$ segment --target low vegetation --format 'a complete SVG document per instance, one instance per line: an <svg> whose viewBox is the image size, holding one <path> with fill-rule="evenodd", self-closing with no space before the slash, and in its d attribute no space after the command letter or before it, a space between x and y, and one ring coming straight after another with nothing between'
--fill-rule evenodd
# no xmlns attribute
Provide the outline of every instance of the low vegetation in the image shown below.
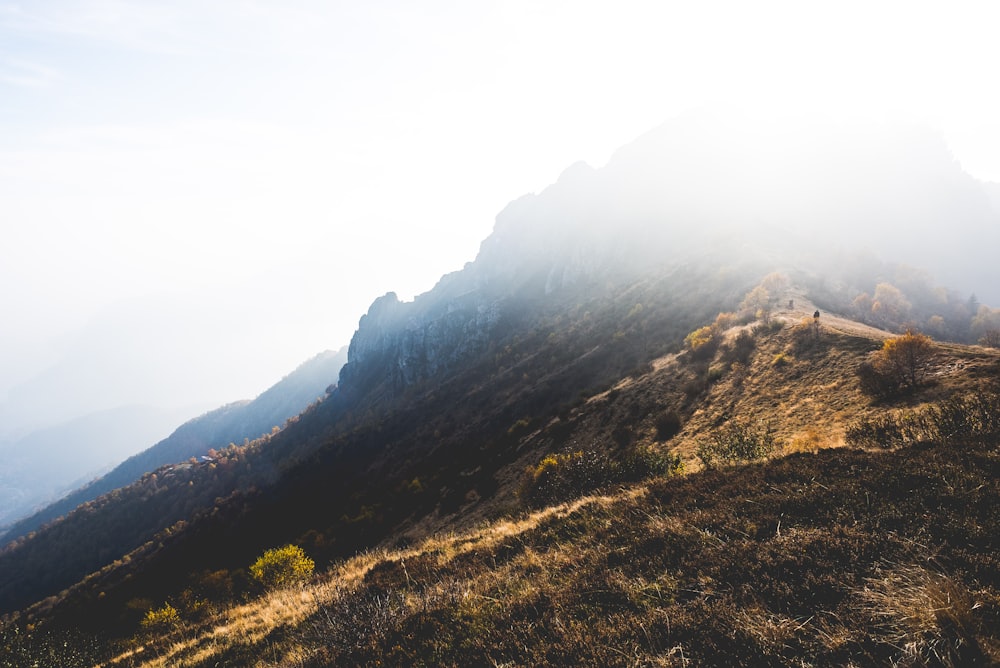
<svg viewBox="0 0 1000 668"><path fill-rule="evenodd" d="M176 627L180 620L178 611L171 604L167 603L161 607L154 609L150 609L143 618L141 625L143 629L152 632L163 632L168 631Z"/></svg>
<svg viewBox="0 0 1000 668"><path fill-rule="evenodd" d="M546 455L536 466L527 471L519 493L529 504L537 506L565 501L602 488L646 479L650 477L676 474L683 471L683 466L679 457L667 455L650 448L636 448L622 454L616 454L607 450L593 448L591 449Z"/></svg>
<svg viewBox="0 0 1000 668"><path fill-rule="evenodd" d="M724 463L729 465L759 461L768 457L775 450L775 437L769 426L762 422L752 422L733 420L723 427L713 432L707 440L698 445L697 455L705 467L712 468Z"/></svg>
<svg viewBox="0 0 1000 668"><path fill-rule="evenodd" d="M978 442L1000 439L1000 395L992 391L951 397L944 401L913 410L899 410L880 413L857 420L848 427L846 437L849 444L859 447L880 448L895 448L922 443L948 444Z"/></svg>
<svg viewBox="0 0 1000 668"><path fill-rule="evenodd" d="M121 654L106 666L187 666L244 665L301 667L382 665L797 666L804 656L812 666L875 665L942 666L992 665L1000 656L1000 480L992 474L1000 464L1000 451L995 440L950 446L923 444L895 451L830 450L798 454L756 465L663 478L606 496L590 496L484 525L467 533L432 538L411 548L363 555L343 563L308 589L279 590L187 630L184 640Z"/></svg>
<svg viewBox="0 0 1000 668"><path fill-rule="evenodd" d="M869 396L885 398L916 389L925 379L929 361L933 354L934 348L932 341L925 335L909 331L903 335L885 340L881 349L872 355L870 360L863 362L856 371L862 391Z"/></svg>
<svg viewBox="0 0 1000 668"><path fill-rule="evenodd" d="M296 583L304 583L313 573L315 566L314 561L305 554L301 547L293 545L287 545L282 547L266 550L250 567L250 573L254 580L267 590L290 586Z"/></svg>

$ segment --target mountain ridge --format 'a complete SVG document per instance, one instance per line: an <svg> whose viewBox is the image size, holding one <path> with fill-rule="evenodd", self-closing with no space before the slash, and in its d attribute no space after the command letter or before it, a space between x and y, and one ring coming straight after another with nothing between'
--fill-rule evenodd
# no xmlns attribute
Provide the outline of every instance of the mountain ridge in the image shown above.
<svg viewBox="0 0 1000 668"><path fill-rule="evenodd" d="M731 356L738 333L750 330L740 323L727 330L720 348L707 361L693 358L690 351L671 353L569 407L514 428L508 439L519 454L496 471L501 491L490 511L468 495L451 511L439 506L436 519L387 535L376 551L333 562L334 571L317 579L315 589L286 591L281 614L264 612L276 599L267 595L168 633L168 641L139 640L146 653L207 666L223 656L238 662L255 652L256 643L243 637L265 638L276 666L294 656L310 657L304 665L366 662L380 655L403 661L401 652L416 652L415 656L449 656L460 662L475 661L492 647L509 655L513 647L504 632L486 645L451 642L444 654L434 654L425 631L404 630L426 610L450 611L433 624L439 634L462 634L466 617L453 611L454 599L433 597L434 583L453 582L514 606L522 599L515 591L489 589L488 564L504 569L517 563L517 578L530 588L533 581L569 615L592 610L602 619L635 618L662 607L672 611L685 641L689 657L742 657L748 666L775 648L761 640L740 650L724 642L697 607L699 588L684 596L669 583L678 580L693 588L697 580L690 561L661 585L674 594L648 606L620 608L619 597L574 599L588 590L585 581L564 589L560 583L569 571L597 579L607 591L618 592L624 584L598 579L629 563L647 584L657 575L641 564L694 550L706 559L721 559L727 545L752 547L758 540L775 569L790 576L795 552L779 553L781 547L804 550L805 569L828 568L824 551L860 550L842 573L854 591L844 604L847 611L864 592L865 579L879 576L881 554L904 565L921 557L911 550L921 516L911 511L882 510L870 504L865 526L878 526L881 517L908 518L896 538L839 527L824 539L819 532L824 520L839 526L838 507L816 498L825 514L811 518L803 500L836 488L837 505L857 496L862 488L921 506L924 494L950 493L920 469L918 457L932 457L954 482L953 495L971 490L985 473L972 464L979 457L995 457L995 448L970 445L953 457L943 448L926 444L879 454L843 445L843 428L865 416L876 417L895 407L931 405L955 393L980 390L1000 373L1000 350L938 343L932 365L945 371L917 392L881 405L862 397L851 369L892 335L826 312L821 315L819 338L801 336L800 316L812 307L793 289L777 298L783 305L790 294L799 307L773 314L775 324L754 331L755 346L741 371L735 362L703 387L688 386ZM696 461L696 446L730 418L748 415L774 424L782 453L770 463L680 475L655 475L633 488L629 482L602 484L598 478L524 510L519 487L530 482L550 453L573 458L579 450L603 471L601 455L655 446L681 453L689 467ZM712 573L755 578L773 592L762 598L741 595L736 599L793 618L812 654L826 656L820 665L834 665L845 656L896 657L882 634L874 644L852 632L847 646L821 645L826 627L805 624L811 606L838 606L842 595L808 603L808 587L789 601L798 613L781 608L780 581L738 573L754 571L756 560L743 556L734 562L738 567L706 560ZM309 629L327 629L326 623L356 623L368 596L398 595L423 602L415 608L400 607L379 633L358 634L357 645L332 643ZM563 656L576 656L587 664L586 642L554 631ZM958 638L993 656L996 651L988 633L967 629ZM675 410L686 416L677 434L660 435L659 416ZM256 629L251 636L221 635L219 629L233 628L237 616ZM721 608L741 633L757 628L732 608ZM538 637L525 646L531 663L559 663L541 659ZM701 583L709 600L725 591L726 580ZM977 586L952 568L945 575L960 589ZM159 537L165 559L184 532ZM926 478L919 495L893 489ZM106 574L86 585L111 592ZM892 458L896 464L878 473L878 458ZM948 548L951 559L972 559L974 555ZM620 552L628 557L613 567L603 561ZM667 526L674 527L656 549L650 546ZM225 519L202 531L217 531L232 526ZM544 555L553 567L538 566L531 554ZM995 574L987 564L976 567L980 578ZM608 622L601 623L601 633L619 637ZM578 564L560 577L557 563ZM881 487L868 488L872 475L882 476ZM767 505L767 513L757 518L754 503ZM981 495L1000 494L994 485L976 492ZM729 489L725 496L712 497L709 488ZM720 507L718 518L706 514L705 507ZM473 473L473 490L486 491ZM944 627L935 632L948 639L953 632ZM187 642L176 642L179 633L192 634ZM488 620L503 611L489 607ZM934 577L917 569L912 577ZM547 626L552 619L544 616L536 621ZM523 613L510 611L512 624ZM836 591L824 583L820 591Z"/></svg>
<svg viewBox="0 0 1000 668"><path fill-rule="evenodd" d="M894 137L870 148L861 135L831 148L836 161L809 154L791 165L803 173L779 185L791 167L785 158L749 178L731 127L710 142L711 122L685 119L639 140L599 171L575 165L543 193L518 199L503 211L476 259L409 303L390 293L376 299L359 323L336 389L275 433L245 446L228 448L211 462L159 470L92 508L0 554L0 605L24 622L115 634L140 646L143 617L165 602L178 609L188 625L216 624L235 595L255 596L246 568L255 556L283 543L299 546L322 566L344 564L366 550L404 550L441 532L508 520L597 491L644 483L661 502L689 503L672 490L720 480L721 472L692 473L691 482L668 482L681 469L697 471L704 445L731 423L770 419L779 454L803 453L796 461L832 467L868 456L844 447L852 420L871 420L895 410L937 405L970 390L985 390L1000 372L1000 353L987 348L938 341L926 363L931 382L882 400L865 397L854 371L878 354L886 339L915 325L970 344L993 325L1000 312L941 288L918 271L834 247L892 241L873 221L891 219L919 233L943 209L923 210L922 203L958 196L966 216L947 231L986 243L993 225L982 190L957 170L941 144L920 134L913 151L892 158ZM101 521L129 531L128 507L179 519L124 555L106 544L103 565L55 584L53 555L72 529L76 541ZM801 214L827 171L842 178L841 191L859 188L856 200L825 211L831 196L811 199L818 215L797 233L783 234L784 225ZM380 568L363 574L371 600L402 591L394 559L373 559ZM267 629L259 642L293 657L298 620ZM804 189L803 201L782 201L770 214L747 204L781 194L776 185ZM450 634L446 621L403 616L404 623ZM229 657L239 661L261 649L258 641L235 643ZM976 270L991 271L979 246L962 259ZM876 158L855 173L844 156L862 156L868 147ZM973 454L960 467L965 478L979 476ZM696 533L679 537L712 535L712 518L704 517ZM866 561L853 583L878 574ZM318 665L335 650L317 643ZM207 592L203 606L183 592ZM780 461L753 471L786 471ZM781 602L748 600L768 611ZM572 605L605 605L599 596ZM691 573L672 573L695 588ZM902 192L913 197L887 209ZM572 524L551 529L574 536ZM932 161L913 168L913 155ZM757 528L741 525L747 536L759 535ZM642 543L622 548L642 555ZM436 557L414 554L425 566ZM727 536L740 527L726 519ZM993 630L992 616L976 621ZM910 524L905 539L920 538ZM587 572L599 576L599 558ZM533 549L552 545L544 536ZM887 164L901 171L880 174Z"/></svg>

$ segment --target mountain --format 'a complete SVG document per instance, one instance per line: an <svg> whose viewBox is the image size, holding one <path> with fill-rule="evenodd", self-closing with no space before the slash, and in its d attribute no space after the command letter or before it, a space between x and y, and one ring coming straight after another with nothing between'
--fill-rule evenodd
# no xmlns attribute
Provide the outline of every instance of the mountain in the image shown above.
<svg viewBox="0 0 1000 668"><path fill-rule="evenodd" d="M272 286L255 282L238 289L220 286L203 286L200 299L186 299L184 295L155 295L113 303L50 346L52 356L45 367L31 376L26 370L41 365L41 360L26 365L20 373L0 384L0 441L15 440L33 431L100 411L131 404L188 409L185 420L240 396L248 398L243 387L265 388L300 361L286 353L260 359L258 342L248 327L235 327L233 323L250 323L262 310L291 305L295 298L279 295ZM281 320L281 326L289 337L296 337L295 329L307 327L297 316L298 309ZM155 441L139 441L142 448Z"/></svg>
<svg viewBox="0 0 1000 668"><path fill-rule="evenodd" d="M1000 240L1000 217L989 201L996 184L983 184L962 171L939 134L917 127L869 124L833 124L807 120L753 121L725 110L687 114L662 125L617 151L605 167L595 170L581 163L569 168L550 189L515 201L500 216L476 263L487 275L522 276L528 263L548 263L553 282L591 270L636 271L684 253L724 249L770 255L785 264L812 265L840 249L871 252L888 262L902 262L928 270L938 281L964 292L983 291L980 297L990 303L1000 303L987 249Z"/></svg>
<svg viewBox="0 0 1000 668"><path fill-rule="evenodd" d="M899 662L904 641L929 656L996 658L994 608L965 604L959 626L938 614L933 588L1000 601L995 554L1000 522L989 510L1000 496L993 479L999 407L966 402L971 393L991 398L1000 352L954 342L932 342L918 366L926 381L868 397L857 374L897 331L916 323L968 342L995 311L898 262L929 258L935 277L954 273L963 292L996 275L982 248L999 231L984 189L957 168L941 142L923 131L757 126L711 114L682 117L626 146L601 170L575 165L547 190L515 201L502 212L476 259L409 303L385 294L361 317L336 389L271 435L195 463L163 467L16 542L0 553L0 607L30 640L21 656L55 639L83 649L74 632L100 641L83 660L242 665L256 659L276 665L365 665L385 657L395 664L577 663L596 665L698 661L756 666L777 652L787 660L821 654L824 665ZM263 594L250 566L270 548L300 546L323 571L309 588ZM878 624L907 573L932 620L909 636ZM966 431L934 431L949 404ZM983 510L974 522L956 523L965 496ZM961 245L963 263L940 257L947 242ZM939 578L925 558L938 553L948 568ZM867 432L888 453L868 453ZM738 466L717 465L735 451ZM904 411L925 405L917 421Z"/></svg>
<svg viewBox="0 0 1000 668"><path fill-rule="evenodd" d="M221 449L232 443L239 443L260 437L299 413L310 403L322 397L346 361L347 348L336 352L326 351L305 362L254 400L236 402L209 412L178 427L171 435L138 454L131 456L108 473L13 525L3 537L7 540L15 539L101 495L131 483L145 474L168 464L175 464L206 455L213 449Z"/></svg>
<svg viewBox="0 0 1000 668"><path fill-rule="evenodd" d="M1000 587L995 555L998 537L1000 395L993 393L977 405L993 422L988 432L934 433L934 427L911 441L862 445L859 425L906 425L918 403L922 419L988 389L1000 370L1000 351L939 343L931 360L936 382L886 402L874 403L860 392L853 369L890 334L826 313L817 334L797 324L815 308L792 288L796 307L775 313L777 326L736 325L720 334L725 340L709 359L671 353L562 413L520 430L510 441L523 455L497 475L504 504L482 515L484 499L468 493L456 514L434 527L411 525L376 548L336 562L307 583L260 594L240 578L239 569L206 571L188 578L188 599L142 587L152 611L171 601L183 619L142 631L106 665L342 665L644 665L789 665L806 656L812 665L992 665L1000 653L994 604ZM776 448L769 460L680 472L673 460L630 473L651 448L679 452L693 470L692 454L735 419L744 424L770 424ZM407 490L412 505L434 489L423 476ZM203 612L244 586L252 595ZM477 493L485 491L472 475L451 479ZM706 366L725 369L706 385L697 386ZM742 332L754 342L736 359ZM184 538L164 536L166 555ZM206 597L199 608L191 604L190 592ZM664 416L680 415L677 432ZM98 576L90 586L101 589L109 582Z"/></svg>
<svg viewBox="0 0 1000 668"><path fill-rule="evenodd" d="M96 412L52 427L35 431L0 447L0 527L17 520L101 474L146 443L159 439L181 420L189 415L187 410L166 411L148 406L123 406L118 408Z"/></svg>

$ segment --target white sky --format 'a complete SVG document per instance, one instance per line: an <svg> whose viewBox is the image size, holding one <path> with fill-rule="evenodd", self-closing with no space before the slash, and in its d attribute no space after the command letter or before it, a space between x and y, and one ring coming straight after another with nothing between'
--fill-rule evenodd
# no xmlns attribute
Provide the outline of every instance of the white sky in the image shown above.
<svg viewBox="0 0 1000 668"><path fill-rule="evenodd" d="M839 2L424 1L190 0L0 0L0 403L8 391L71 353L90 354L81 340L115 331L102 355L159 358L191 388L184 397L149 397L158 401L225 401L254 396L316 351L346 344L371 300L392 289L405 299L431 288L439 277L473 259L503 205L525 193L540 191L577 159L601 167L615 149L685 109L720 102L765 109L812 109L838 115L921 120L943 129L961 163L977 177L1000 181L1000 89L998 82L1000 7L991 3ZM110 372L97 383L118 382Z"/></svg>

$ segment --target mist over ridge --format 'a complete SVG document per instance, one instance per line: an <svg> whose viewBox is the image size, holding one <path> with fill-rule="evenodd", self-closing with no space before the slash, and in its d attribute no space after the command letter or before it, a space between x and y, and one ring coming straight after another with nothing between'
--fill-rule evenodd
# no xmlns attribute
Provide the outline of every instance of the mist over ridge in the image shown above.
<svg viewBox="0 0 1000 668"><path fill-rule="evenodd" d="M537 195L527 195L511 203L498 215L493 234L483 244L476 264L481 274L511 276L536 260L552 262L553 275L603 267L610 270L641 267L686 254L700 255L729 249L745 253L773 253L788 265L805 264L819 268L837 252L869 253L890 262L907 264L929 272L937 283L1000 304L1000 292L990 250L1000 244L1000 214L995 206L1000 186L977 181L962 170L939 133L914 125L791 119L751 120L731 110L690 112L663 124L616 151L607 165L596 170L580 162L568 168L555 183Z"/></svg>

